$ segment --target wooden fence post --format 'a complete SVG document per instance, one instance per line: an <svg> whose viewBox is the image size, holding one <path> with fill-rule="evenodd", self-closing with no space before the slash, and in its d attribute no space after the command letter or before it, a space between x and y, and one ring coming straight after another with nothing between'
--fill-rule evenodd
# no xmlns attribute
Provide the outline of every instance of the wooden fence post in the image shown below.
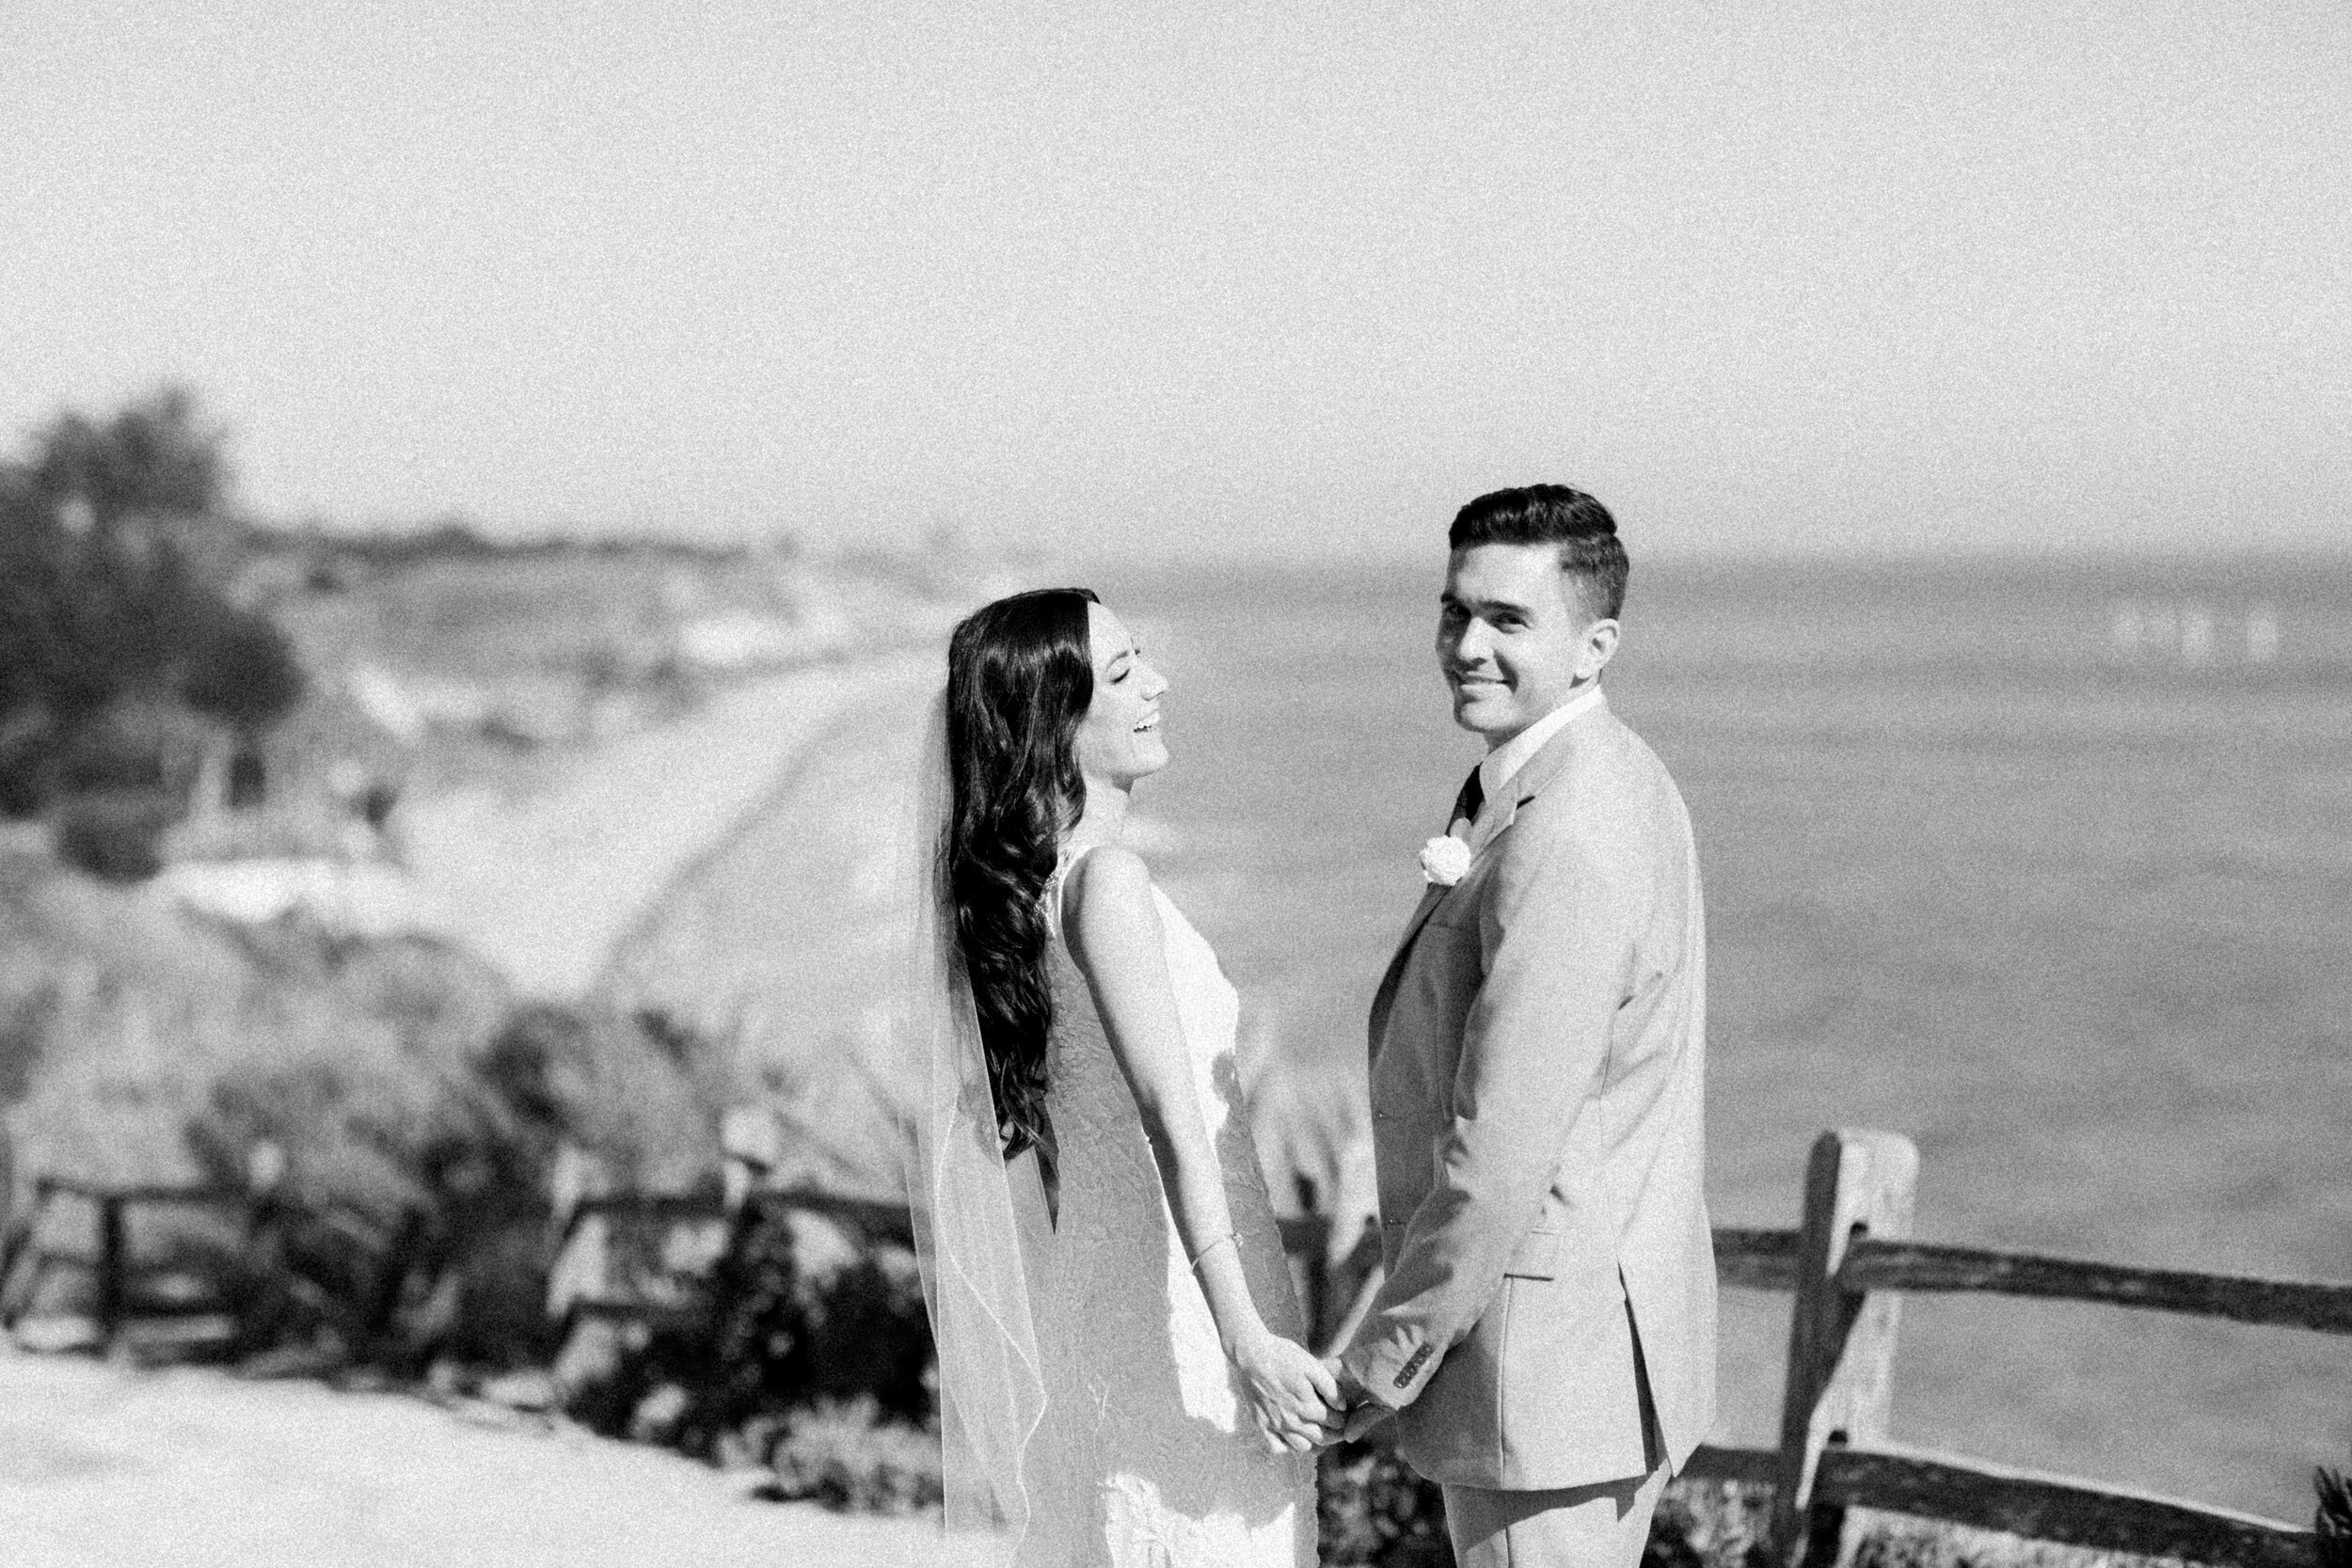
<svg viewBox="0 0 2352 1568"><path fill-rule="evenodd" d="M555 1150L549 1176L549 1227L552 1241L560 1242L584 1200L605 1195L610 1180L602 1160L586 1149L571 1142L562 1142Z"/></svg>
<svg viewBox="0 0 2352 1568"><path fill-rule="evenodd" d="M607 1164L581 1147L565 1142L558 1147L550 1178L549 1265L546 1308L564 1333L550 1370L564 1407L583 1390L610 1383L621 1366L624 1352L618 1326L608 1322L577 1315L582 1304L601 1303L612 1295L612 1215L593 1208L582 1214L583 1206L611 1195L613 1182Z"/></svg>
<svg viewBox="0 0 2352 1568"><path fill-rule="evenodd" d="M29 1216L19 1216L15 1205L15 1168L9 1134L6 1127L0 1124L0 1297L5 1297L7 1281L11 1274L18 1249L30 1235Z"/></svg>
<svg viewBox="0 0 2352 1568"><path fill-rule="evenodd" d="M433 1227L432 1210L425 1205L407 1207L378 1264L378 1272L370 1284L371 1294L365 1309L364 1327L369 1336L381 1339L393 1328L403 1304L407 1283L418 1263Z"/></svg>
<svg viewBox="0 0 2352 1568"><path fill-rule="evenodd" d="M31 1201L18 1220L12 1235L7 1273L0 1275L0 1329L13 1330L20 1318L32 1307L47 1257L39 1243L39 1227L56 1190L53 1178L38 1174L33 1180Z"/></svg>
<svg viewBox="0 0 2352 1568"><path fill-rule="evenodd" d="M1801 1228L1772 1528L1772 1548L1783 1562L1830 1568L1839 1551L1844 1508L1812 1505L1811 1492L1823 1448L1884 1438L1899 1297L1891 1292L1849 1293L1836 1280L1851 1243L1865 1236L1886 1241L1910 1234L1918 1162L1916 1147L1899 1133L1842 1130L1821 1133L1809 1155Z"/></svg>
<svg viewBox="0 0 2352 1568"><path fill-rule="evenodd" d="M111 1348L121 1329L126 1307L126 1245L124 1199L110 1193L97 1198L98 1247L95 1317L101 1343Z"/></svg>
<svg viewBox="0 0 2352 1568"><path fill-rule="evenodd" d="M612 1182L605 1162L580 1147L567 1142L558 1146L550 1176L549 1267L548 1311L552 1318L565 1319L575 1300L600 1300L609 1293L611 1230L609 1216L599 1212L580 1212L585 1203L608 1196Z"/></svg>

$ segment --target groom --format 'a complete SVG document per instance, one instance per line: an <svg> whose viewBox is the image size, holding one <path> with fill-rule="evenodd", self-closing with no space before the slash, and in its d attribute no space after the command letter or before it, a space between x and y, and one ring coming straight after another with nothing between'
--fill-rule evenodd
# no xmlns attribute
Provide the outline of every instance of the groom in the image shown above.
<svg viewBox="0 0 2352 1568"><path fill-rule="evenodd" d="M1704 941L1699 880L1688 813L1660 759L1608 709L1601 676L1616 648L1628 562L1610 513L1594 498L1562 485L1537 485L1482 496L1455 516L1436 646L1457 723L1485 736L1489 750L1456 799L1449 835L1422 851L1427 888L1373 1002L1371 1107L1387 1277L1359 1329L1334 1363L1357 1430L1392 1410L1401 1456L1443 1488L1451 1539L1463 1568L1633 1568L1661 1489L1712 1424L1716 1284L1703 1178Z"/></svg>

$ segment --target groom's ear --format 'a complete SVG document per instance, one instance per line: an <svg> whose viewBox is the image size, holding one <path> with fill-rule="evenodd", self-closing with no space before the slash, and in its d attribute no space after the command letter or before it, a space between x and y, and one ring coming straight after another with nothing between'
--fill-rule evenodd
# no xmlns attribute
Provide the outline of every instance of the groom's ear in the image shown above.
<svg viewBox="0 0 2352 1568"><path fill-rule="evenodd" d="M1621 633L1619 624L1614 618L1599 618L1588 624L1581 634L1576 658L1576 678L1579 683L1597 678L1613 657L1619 644Z"/></svg>

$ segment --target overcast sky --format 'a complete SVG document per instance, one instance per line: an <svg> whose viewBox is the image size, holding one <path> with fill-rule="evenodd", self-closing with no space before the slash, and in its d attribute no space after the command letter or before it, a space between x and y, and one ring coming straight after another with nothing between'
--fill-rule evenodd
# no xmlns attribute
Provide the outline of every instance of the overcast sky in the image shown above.
<svg viewBox="0 0 2352 1568"><path fill-rule="evenodd" d="M14 0L0 22L0 429L14 439L63 404L97 410L167 375L190 382L233 429L243 500L264 515L362 522L462 512L502 532L660 529L715 539L787 528L824 542L960 526L974 539L1149 554L1423 550L1462 499L1498 484L1558 478L1599 492L1645 547L1677 551L2332 544L2352 533L2352 6L2126 0L2105 4L1215 6L734 3L322 5L313 0Z"/></svg>

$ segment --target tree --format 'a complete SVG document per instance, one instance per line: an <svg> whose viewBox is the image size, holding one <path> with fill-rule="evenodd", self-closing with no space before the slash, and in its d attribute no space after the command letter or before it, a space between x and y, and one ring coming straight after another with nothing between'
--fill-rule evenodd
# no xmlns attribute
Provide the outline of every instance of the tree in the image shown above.
<svg viewBox="0 0 2352 1568"><path fill-rule="evenodd" d="M304 691L303 674L283 634L262 615L231 608L194 630L179 686L182 694L191 705L247 734L257 734L293 707Z"/></svg>
<svg viewBox="0 0 2352 1568"><path fill-rule="evenodd" d="M84 507L96 531L111 534L126 517L141 514L191 517L216 516L229 486L223 431L199 423L196 396L183 386L167 384L125 406L103 426L75 412L61 412L38 440L38 454L28 467L37 493L63 516Z"/></svg>
<svg viewBox="0 0 2352 1568"><path fill-rule="evenodd" d="M220 511L228 480L222 436L200 420L195 398L182 388L166 387L103 421L63 412L37 436L24 461L0 465L0 812L36 812L70 784L59 763L102 731L151 731L157 748L173 742L175 724L151 722L174 706L255 738L293 707L303 690L303 674L290 642L268 618L232 604L200 544L206 534L224 549L234 538L234 524Z"/></svg>

